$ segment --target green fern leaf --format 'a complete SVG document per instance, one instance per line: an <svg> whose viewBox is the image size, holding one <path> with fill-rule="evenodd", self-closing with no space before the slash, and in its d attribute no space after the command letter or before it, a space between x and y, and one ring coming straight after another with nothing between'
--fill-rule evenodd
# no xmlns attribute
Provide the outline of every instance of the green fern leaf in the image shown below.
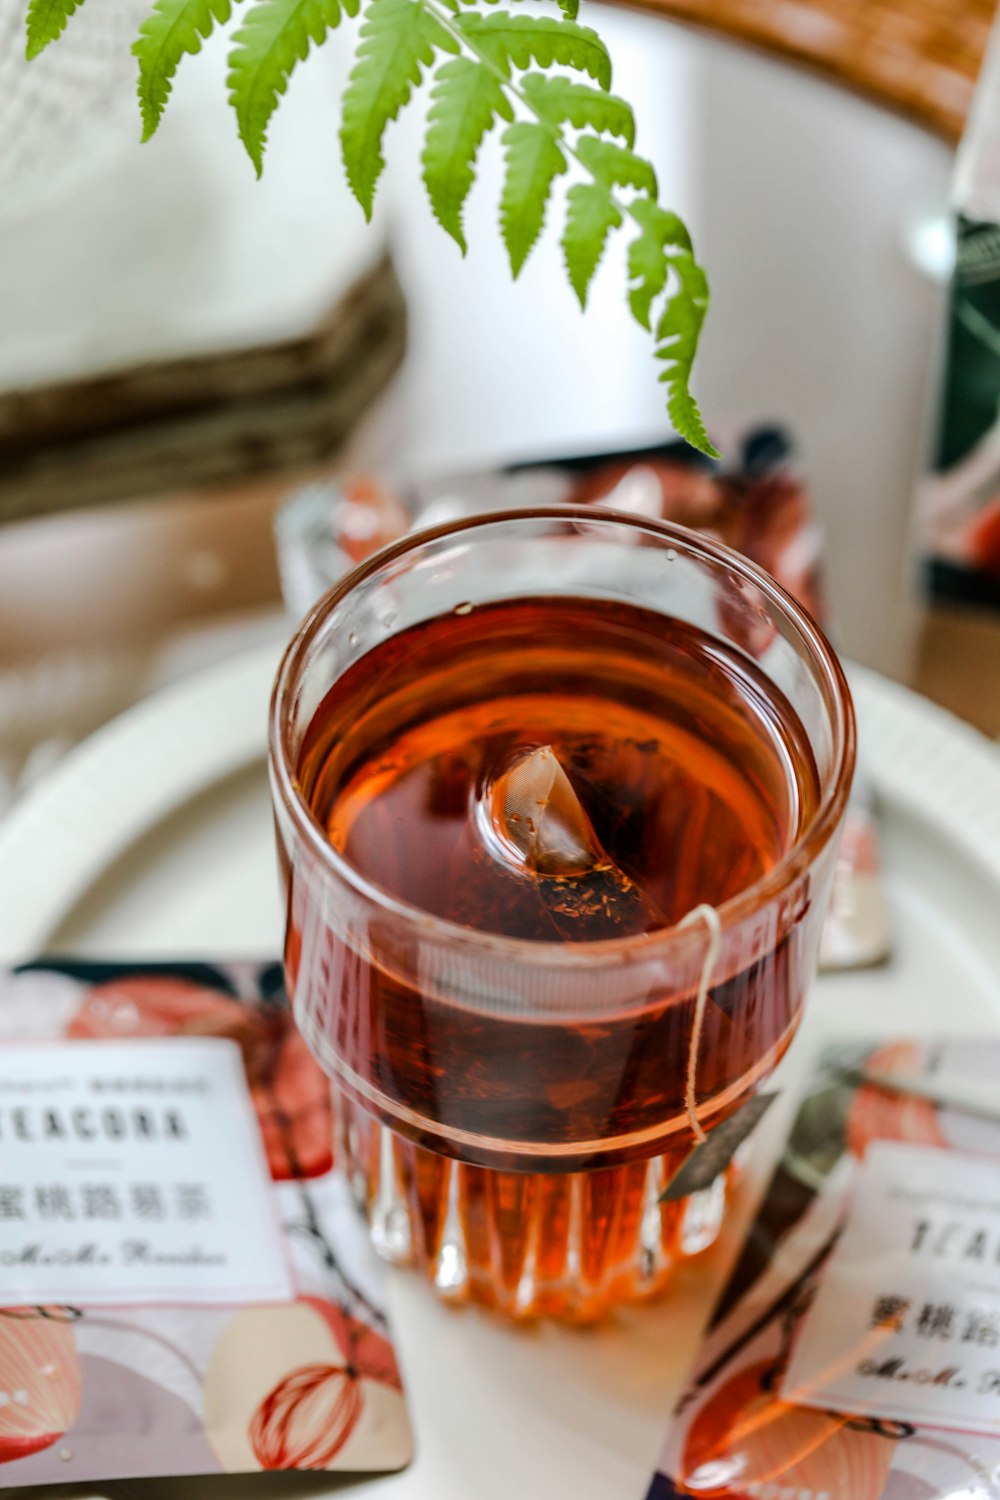
<svg viewBox="0 0 1000 1500"><path fill-rule="evenodd" d="M516 278L542 230L547 202L554 178L566 171L566 160L551 132L545 125L521 121L510 126L501 137L505 152L505 174L500 203L501 232L509 255L512 275Z"/></svg>
<svg viewBox="0 0 1000 1500"><path fill-rule="evenodd" d="M498 115L509 121L513 119L513 111L500 82L486 66L464 56L446 61L438 68L432 89L427 132L422 158L424 180L435 216L465 254L466 246L462 225L462 209L475 177L474 164L481 142Z"/></svg>
<svg viewBox="0 0 1000 1500"><path fill-rule="evenodd" d="M710 442L698 407L690 391L690 375L708 303L708 286L704 272L689 252L679 252L671 257L670 263L677 276L677 289L668 301L656 329L656 358L665 365L658 379L668 387L668 411L675 428L690 444L711 457L721 456Z"/></svg>
<svg viewBox="0 0 1000 1500"><path fill-rule="evenodd" d="M666 286L669 272L668 247L691 251L691 242L686 227L677 215L663 209L649 198L637 198L630 205L630 214L640 227L640 232L630 243L628 253L629 301L634 317L644 328L649 329L652 303Z"/></svg>
<svg viewBox="0 0 1000 1500"><path fill-rule="evenodd" d="M480 54L508 72L510 66L522 71L534 63L544 69L556 63L587 73L607 91L611 83L611 61L603 42L594 31L571 20L551 16L517 15L504 11L487 14L463 13L457 22L469 42Z"/></svg>
<svg viewBox="0 0 1000 1500"><path fill-rule="evenodd" d="M561 75L548 76L540 73L528 73L521 80L521 89L538 115L557 126L567 123L578 129L589 127L593 130L619 136L630 147L634 144L635 124L632 109L624 100L588 85L577 83Z"/></svg>
<svg viewBox="0 0 1000 1500"><path fill-rule="evenodd" d="M83 0L30 0L26 18L26 57L30 61L40 54L49 43L55 41L62 33L69 19L78 8Z"/></svg>
<svg viewBox="0 0 1000 1500"><path fill-rule="evenodd" d="M234 34L227 81L230 102L236 112L240 136L260 177L269 122L297 62L306 60L311 42L319 47L341 20L342 10L356 16L359 0L260 0L247 11L242 27Z"/></svg>
<svg viewBox="0 0 1000 1500"><path fill-rule="evenodd" d="M424 0L369 0L354 64L342 101L341 145L348 181L367 218L371 217L375 187L385 164L380 150L386 127L408 101L414 87L420 87L425 69L433 63L436 50L457 53L460 46L429 11Z"/></svg>
<svg viewBox="0 0 1000 1500"><path fill-rule="evenodd" d="M654 169L648 161L627 148L590 134L580 137L576 144L577 155L597 181L609 187L616 185L637 187L655 199L657 192L657 183Z"/></svg>
<svg viewBox="0 0 1000 1500"><path fill-rule="evenodd" d="M157 0L139 28L138 38L133 42L132 51L139 60L139 108L142 114L142 139L147 142L162 117L181 57L201 51L201 42L207 42L217 23L223 26L231 14L231 0Z"/></svg>
<svg viewBox="0 0 1000 1500"><path fill-rule="evenodd" d="M585 307L589 285L600 261L610 231L622 224L621 216L607 189L599 184L575 184L567 194L568 211L562 241L566 269L581 306Z"/></svg>
<svg viewBox="0 0 1000 1500"><path fill-rule="evenodd" d="M183 56L199 52L202 44L211 34L216 23L225 24L231 13L231 0L155 0L153 10L140 26L140 35L131 49L139 62L138 92L143 124L143 141L148 140L158 126L171 91L173 77Z"/></svg>

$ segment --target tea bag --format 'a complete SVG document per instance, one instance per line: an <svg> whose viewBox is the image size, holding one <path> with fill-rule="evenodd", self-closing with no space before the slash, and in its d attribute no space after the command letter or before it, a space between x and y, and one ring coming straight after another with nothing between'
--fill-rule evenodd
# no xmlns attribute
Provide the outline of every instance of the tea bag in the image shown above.
<svg viewBox="0 0 1000 1500"><path fill-rule="evenodd" d="M541 936L554 927L558 935L574 940L593 940L642 932L665 925L665 918L645 892L614 863L603 848L577 792L551 744L523 753L486 787L480 807L480 823L489 853L508 867L530 899L531 908L542 920Z"/></svg>
<svg viewBox="0 0 1000 1500"><path fill-rule="evenodd" d="M573 876L588 873L603 865L610 865L576 792L551 746L545 745L521 757L493 784L490 811L493 825L502 842L516 850L527 868L536 874Z"/></svg>

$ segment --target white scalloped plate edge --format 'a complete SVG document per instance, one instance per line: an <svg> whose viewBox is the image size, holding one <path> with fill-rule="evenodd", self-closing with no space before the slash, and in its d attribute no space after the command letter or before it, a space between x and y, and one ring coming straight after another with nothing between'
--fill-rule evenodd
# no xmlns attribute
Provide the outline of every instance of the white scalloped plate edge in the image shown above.
<svg viewBox="0 0 1000 1500"><path fill-rule="evenodd" d="M205 788L263 757L269 695L281 648L269 643L200 672L155 694L118 716L79 745L0 822L0 962L20 961L41 950L50 932L108 866L143 834Z"/></svg>
<svg viewBox="0 0 1000 1500"><path fill-rule="evenodd" d="M265 750L267 703L280 649L270 643L229 660L154 695L113 720L71 752L49 776L18 803L0 825L0 961L17 962L40 950L55 927L110 864L144 833L204 789L260 759ZM865 763L879 791L931 826L936 834L961 846L1000 887L1000 751L979 733L907 689L856 666L851 671Z"/></svg>

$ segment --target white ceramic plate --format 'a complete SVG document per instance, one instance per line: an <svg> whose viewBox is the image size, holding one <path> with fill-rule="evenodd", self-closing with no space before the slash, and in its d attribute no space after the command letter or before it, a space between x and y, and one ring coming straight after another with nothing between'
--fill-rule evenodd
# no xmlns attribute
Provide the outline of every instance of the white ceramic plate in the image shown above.
<svg viewBox="0 0 1000 1500"><path fill-rule="evenodd" d="M280 915L263 757L267 697L277 653L270 647L233 661L142 704L85 743L0 826L0 959L13 960L47 949L109 956L270 954L279 951ZM706 1259L681 1271L674 1294L652 1308L630 1310L601 1331L514 1330L474 1311L446 1312L412 1274L392 1273L391 1298L417 1434L418 1458L405 1474L365 1481L368 1494L404 1500L641 1500L697 1336L792 1107L790 1092L762 1127L747 1188L720 1244ZM866 758L881 798L896 944L893 962L881 970L822 977L814 987L802 1032L781 1072L792 1084L822 1035L997 1030L1000 1012L1000 754L981 737L899 687L857 671L853 679ZM184 1480L184 1500L212 1500L213 1485ZM317 1479L309 1494L332 1493L343 1481ZM279 1496L293 1485L274 1476Z"/></svg>

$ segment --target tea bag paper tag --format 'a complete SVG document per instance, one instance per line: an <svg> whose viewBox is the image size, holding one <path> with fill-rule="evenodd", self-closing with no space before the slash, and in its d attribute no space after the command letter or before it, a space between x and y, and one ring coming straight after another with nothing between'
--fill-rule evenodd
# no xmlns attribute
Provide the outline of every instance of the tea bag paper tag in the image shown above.
<svg viewBox="0 0 1000 1500"><path fill-rule="evenodd" d="M756 1094L734 1113L710 1131L705 1141L693 1149L661 1195L660 1202L676 1201L709 1187L729 1165L738 1149L760 1121L777 1096L776 1092Z"/></svg>
<svg viewBox="0 0 1000 1500"><path fill-rule="evenodd" d="M274 1195L238 1044L221 1038L162 1038L124 1041L79 1041L0 1049L0 1269L4 1305L240 1304L291 1300L293 1292Z"/></svg>
<svg viewBox="0 0 1000 1500"><path fill-rule="evenodd" d="M783 1399L810 1407L1000 1436L1000 1159L902 1142L877 1141L868 1147L846 1224L796 1339L782 1391Z"/></svg>

